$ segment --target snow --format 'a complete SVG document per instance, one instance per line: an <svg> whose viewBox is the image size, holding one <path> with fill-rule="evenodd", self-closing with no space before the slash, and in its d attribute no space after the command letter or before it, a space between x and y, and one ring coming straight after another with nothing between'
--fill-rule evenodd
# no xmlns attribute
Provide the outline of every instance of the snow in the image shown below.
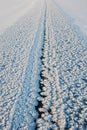
<svg viewBox="0 0 87 130"><path fill-rule="evenodd" d="M17 20L29 11L29 9L33 7L34 9L34 5L36 1L37 0L31 0L33 1L29 0L0 0L0 33L3 33L1 32L6 31L4 30L14 24Z"/></svg>
<svg viewBox="0 0 87 130"><path fill-rule="evenodd" d="M66 13L59 8L57 0L34 0L31 2L30 0L20 1L22 0L14 1L8 0L5 6L5 1L2 1L1 12L3 19L1 19L3 26L1 26L2 32L3 32L0 36L0 130L36 130L34 129L42 130L40 129L46 130L51 129L55 130L60 129L60 130L69 129L73 130L74 129L87 130L87 125L86 127L87 119L87 106L87 58L87 43L84 39L84 37L80 37L72 25L72 18L70 21L70 17L67 17ZM9 21L6 24L6 20ZM8 29L5 30L6 26ZM62 3L62 7L64 6ZM14 17L14 19L11 18Z"/></svg>
<svg viewBox="0 0 87 130"><path fill-rule="evenodd" d="M38 105L38 110L40 114L39 118L37 120L37 127L39 130L41 129L45 130L52 129L68 130L69 129L73 130L76 129L82 129L86 130L86 122L85 120L87 115L86 112L85 104L82 100L86 101L86 82L83 81L84 77L86 80L86 72L87 68L86 64L87 56L87 47L84 41L85 40L80 39L74 29L72 29L71 25L67 19L67 18L61 10L53 0L47 0L46 3L47 3L46 18L46 27L44 39L44 43L42 55L42 63L41 76L40 85L41 91L40 93L41 99L39 99L39 103L41 100L41 106Z"/></svg>
<svg viewBox="0 0 87 130"><path fill-rule="evenodd" d="M0 0L0 33L4 31L7 28L13 24L22 16L27 12L28 12L31 7L33 7L33 3L34 5L36 0L24 0L26 1L20 0ZM79 26L80 28L83 32L83 33L87 35L87 1L85 0L55 0L59 5L69 16L73 18L73 23Z"/></svg>
<svg viewBox="0 0 87 130"><path fill-rule="evenodd" d="M73 20L74 24L78 25L83 33L87 35L87 0L55 0L64 11L72 18L73 18L74 22Z"/></svg>
<svg viewBox="0 0 87 130"><path fill-rule="evenodd" d="M13 129L17 130L20 126L23 129L31 129L33 130L35 127L35 119L37 119L38 114L35 108L38 102L37 103L37 99L39 88L39 78L40 68L39 70L40 64L40 59L39 57L41 49L43 37L44 23L44 1L42 2L39 0L37 0L37 5L35 2L35 6L33 3L33 8L31 8L29 13L25 14L22 18L18 19L16 23L15 23L0 35L0 109L0 121L1 119L0 125L0 129L4 130L5 128L6 130Z"/></svg>

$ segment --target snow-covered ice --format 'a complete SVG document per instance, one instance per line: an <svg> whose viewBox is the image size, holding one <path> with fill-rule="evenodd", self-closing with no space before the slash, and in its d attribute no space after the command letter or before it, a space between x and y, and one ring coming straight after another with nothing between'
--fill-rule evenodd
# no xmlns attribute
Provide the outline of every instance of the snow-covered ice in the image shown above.
<svg viewBox="0 0 87 130"><path fill-rule="evenodd" d="M34 10L32 7L27 14L20 19L13 25L6 30L0 37L0 129L2 130L6 129L6 130L10 129L14 129L15 130L19 128L26 129L31 129L33 130L35 127L35 119L37 119L38 114L35 109L35 107L37 104L37 99L39 88L39 74L40 68L39 70L40 63L40 59L39 57L43 38L44 22L44 2L37 0L37 4L34 5Z"/></svg>
<svg viewBox="0 0 87 130"><path fill-rule="evenodd" d="M46 25L45 40L43 49L43 53L42 64L43 64L41 72L41 80L40 85L42 88L42 90L40 94L41 95L41 99L39 99L39 103L42 105L37 107L40 114L40 118L38 119L37 120L37 127L39 130L41 129L46 130L50 129L71 130L79 129L77 130L86 130L87 128L87 118L86 108L87 98L86 94L87 92L87 82L85 82L84 78L86 79L87 75L86 74L87 68L86 63L87 65L86 59L87 61L87 43L84 42L84 40L80 39L76 33L71 27L66 16L62 13L60 8L58 8L57 3L55 3L51 0L47 0L46 19Z"/></svg>
<svg viewBox="0 0 87 130"><path fill-rule="evenodd" d="M83 36L81 32L79 36L79 34L72 25L72 18L67 16L67 14L60 8L57 0L34 0L31 2L27 0L23 1L21 0L15 1L7 0L11 3L7 3L6 7L12 6L11 11L16 9L20 12L16 17L15 13L11 12L11 16L8 16L10 9L8 9L7 14L2 13L2 16L6 19L1 19L2 21L7 19L11 20L11 23L6 25L6 21L3 22L2 31L0 38L0 130L87 130L87 42ZM12 21L12 17L14 16L15 20ZM7 25L7 29L3 27ZM5 1L3 0L3 4ZM26 9L23 7L27 7Z"/></svg>

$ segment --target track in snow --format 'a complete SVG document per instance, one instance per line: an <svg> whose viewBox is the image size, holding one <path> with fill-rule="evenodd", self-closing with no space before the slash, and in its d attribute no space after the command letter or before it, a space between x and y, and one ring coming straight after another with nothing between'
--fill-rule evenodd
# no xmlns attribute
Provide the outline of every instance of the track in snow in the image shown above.
<svg viewBox="0 0 87 130"><path fill-rule="evenodd" d="M56 4L56 0L49 0L43 1L37 0L37 5L35 5L34 9L31 9L31 13L28 14L19 20L19 21L0 36L0 43L2 43L0 51L0 130L32 130L36 129L41 130L69 130L67 129L74 130L87 130L87 96L86 98L87 92L87 49L86 44L83 39L80 38L75 31L71 26L67 18Z"/></svg>

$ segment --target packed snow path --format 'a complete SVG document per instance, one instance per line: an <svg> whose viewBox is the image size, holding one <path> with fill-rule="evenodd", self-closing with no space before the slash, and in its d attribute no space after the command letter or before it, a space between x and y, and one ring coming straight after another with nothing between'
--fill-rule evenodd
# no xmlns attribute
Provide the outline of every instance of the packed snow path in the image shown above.
<svg viewBox="0 0 87 130"><path fill-rule="evenodd" d="M58 6L55 0L37 0L35 5L26 16L23 17L5 32L0 36L0 130L36 130L34 129L41 130L87 130L87 46L85 41L81 38L79 36L71 26L70 23L65 15Z"/></svg>

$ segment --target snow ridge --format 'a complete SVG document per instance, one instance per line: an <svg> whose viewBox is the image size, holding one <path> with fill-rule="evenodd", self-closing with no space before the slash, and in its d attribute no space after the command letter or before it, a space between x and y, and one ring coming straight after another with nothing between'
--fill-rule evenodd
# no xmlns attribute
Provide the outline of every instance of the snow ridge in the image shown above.
<svg viewBox="0 0 87 130"><path fill-rule="evenodd" d="M47 11L46 14L45 31L44 34L45 34L44 39L44 45L42 51L42 58L41 56L42 63L42 67L40 75L41 76L40 85L41 90L39 100L38 98L39 104L38 103L39 118L37 120L37 128L38 130L51 129L64 129L65 124L65 120L63 112L63 108L61 108L65 106L61 105L62 103L61 90L60 88L58 79L59 79L57 71L56 57L55 42L53 35L53 31L52 28L50 15L48 11L46 10ZM51 31L50 29L51 27Z"/></svg>

